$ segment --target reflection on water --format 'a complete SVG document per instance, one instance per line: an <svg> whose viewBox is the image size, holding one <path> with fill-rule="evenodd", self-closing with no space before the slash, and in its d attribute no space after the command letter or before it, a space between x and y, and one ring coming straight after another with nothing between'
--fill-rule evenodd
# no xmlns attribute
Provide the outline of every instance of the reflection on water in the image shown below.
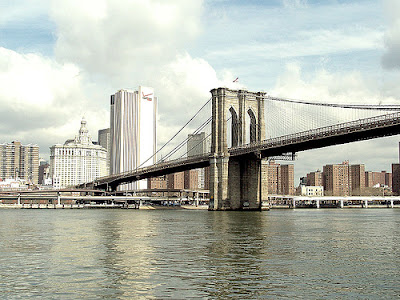
<svg viewBox="0 0 400 300"><path fill-rule="evenodd" d="M71 299L84 298L134 299L156 299L171 298L175 299L280 298L392 298L400 296L398 281L399 275L400 210L391 209L315 210L275 210L267 212L240 212L112 210L0 210L0 298L30 297Z"/></svg>

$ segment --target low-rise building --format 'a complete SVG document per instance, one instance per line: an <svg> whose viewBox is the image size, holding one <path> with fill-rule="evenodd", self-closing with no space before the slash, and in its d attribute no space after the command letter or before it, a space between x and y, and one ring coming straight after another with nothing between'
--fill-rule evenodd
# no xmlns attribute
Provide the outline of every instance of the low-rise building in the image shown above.
<svg viewBox="0 0 400 300"><path fill-rule="evenodd" d="M301 185L301 195L304 196L324 196L324 190L323 186L307 186Z"/></svg>

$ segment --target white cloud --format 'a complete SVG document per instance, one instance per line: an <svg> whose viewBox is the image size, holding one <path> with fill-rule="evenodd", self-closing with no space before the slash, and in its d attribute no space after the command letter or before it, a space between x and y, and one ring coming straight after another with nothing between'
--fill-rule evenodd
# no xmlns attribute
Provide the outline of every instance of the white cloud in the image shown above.
<svg viewBox="0 0 400 300"><path fill-rule="evenodd" d="M205 103L210 95L209 90L217 86L218 82L215 70L203 59L193 58L184 50L201 32L201 19L203 8L203 0L188 1L176 0L166 2L157 0L143 1L114 1L106 0L85 2L83 6L80 1L53 1L51 16L57 26L57 40L55 48L56 59L61 62L72 62L80 67L85 75L98 83L103 92L103 96L97 90L96 95L102 98L108 104L109 93L113 93L120 88L136 88L141 85L154 87L159 100L160 121L159 136L162 141L171 134L171 128L177 124L181 125L189 118L197 104ZM177 115L177 109L182 113Z"/></svg>
<svg viewBox="0 0 400 300"><path fill-rule="evenodd" d="M48 147L56 143L62 143L78 131L80 118L87 112L87 121L92 121L91 128L100 129L96 126L100 125L105 116L104 111L100 107L96 110L89 109L90 105L85 95L83 79L79 74L79 70L74 64L59 64L52 60L37 54L22 54L0 47L0 106L0 110L2 117L0 127L3 133L1 142L9 142L13 140L19 140L25 143L38 143L41 148L41 153L48 153ZM90 133L97 135L96 131Z"/></svg>
<svg viewBox="0 0 400 300"><path fill-rule="evenodd" d="M74 0L72 1L54 1L51 13L53 19L57 25L57 41L55 51L57 59L61 61L71 61L77 64L90 73L98 73L108 77L116 84L126 85L150 79L157 75L161 66L173 60L180 49L195 38L201 30L200 21L202 10L202 0L189 1L175 0L166 2L157 0L143 1L115 1L107 0L86 2L82 6L82 1Z"/></svg>
<svg viewBox="0 0 400 300"><path fill-rule="evenodd" d="M385 34L385 46L386 50L382 58L382 64L385 68L390 69L400 69L400 2L396 0L386 0L384 1L387 14L389 18L389 27Z"/></svg>

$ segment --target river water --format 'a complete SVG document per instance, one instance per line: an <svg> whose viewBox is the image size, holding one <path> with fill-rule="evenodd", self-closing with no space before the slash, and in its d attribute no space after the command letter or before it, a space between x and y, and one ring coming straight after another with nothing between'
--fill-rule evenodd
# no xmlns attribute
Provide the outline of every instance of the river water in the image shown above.
<svg viewBox="0 0 400 300"><path fill-rule="evenodd" d="M273 210L266 212L218 212L183 210L34 210L2 209L0 213L0 299L30 298L51 299L269 299L289 298L316 299L348 298L359 299L391 299L400 297L400 209L319 209Z"/></svg>

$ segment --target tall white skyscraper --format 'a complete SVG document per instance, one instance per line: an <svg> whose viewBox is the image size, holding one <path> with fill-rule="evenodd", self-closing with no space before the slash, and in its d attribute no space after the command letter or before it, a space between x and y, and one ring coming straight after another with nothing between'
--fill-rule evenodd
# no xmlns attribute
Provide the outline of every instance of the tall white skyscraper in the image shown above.
<svg viewBox="0 0 400 300"><path fill-rule="evenodd" d="M133 170L139 167L151 165L156 162L156 157L152 157L156 151L157 131L156 133L157 115L157 99L154 95L154 91L152 88L139 86L138 91L120 90L111 97L110 120L111 154L110 174L116 174ZM143 189L147 189L147 180L121 186L119 190Z"/></svg>

